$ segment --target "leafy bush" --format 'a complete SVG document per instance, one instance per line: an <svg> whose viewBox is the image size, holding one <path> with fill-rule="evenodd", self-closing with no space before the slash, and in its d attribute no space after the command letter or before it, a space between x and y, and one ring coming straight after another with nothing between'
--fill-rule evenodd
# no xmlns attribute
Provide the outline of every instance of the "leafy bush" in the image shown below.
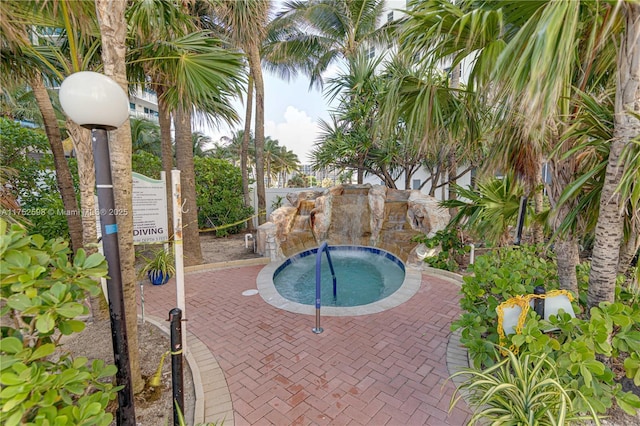
<svg viewBox="0 0 640 426"><path fill-rule="evenodd" d="M559 377L555 361L544 355L517 354L507 350L507 356L494 365L481 371L473 369L465 369L453 375L466 377L465 381L456 391L452 398L451 409L465 394L474 412L469 424L485 421L495 424L502 424L552 426L569 424L574 422L591 419L600 424L597 415L581 393L574 389L565 389ZM581 410L573 401L582 401L588 408L589 416L580 416Z"/></svg>
<svg viewBox="0 0 640 426"><path fill-rule="evenodd" d="M41 194L31 194L27 197L23 197L21 201L23 211L31 213L26 218L32 223L28 228L30 232L40 234L47 239L59 237L68 238L68 225L63 202L56 185L44 190Z"/></svg>
<svg viewBox="0 0 640 426"><path fill-rule="evenodd" d="M36 191L41 184L42 172L45 168L41 165L53 166L52 158L48 156L49 148L47 138L43 132L23 127L18 123L0 117L0 155L3 167L11 167L19 172L9 182L15 193L19 197L28 192Z"/></svg>
<svg viewBox="0 0 640 426"><path fill-rule="evenodd" d="M157 180L160 179L160 174L162 170L162 161L158 156L144 151L138 151L132 155L132 171L136 172Z"/></svg>
<svg viewBox="0 0 640 426"><path fill-rule="evenodd" d="M73 359L59 347L61 337L84 330L84 323L74 318L88 313L88 309L82 302L88 292L94 296L100 292L99 284L93 279L106 276L106 263L103 256L97 253L88 257L81 248L71 262L68 243L60 239L46 241L41 235L27 235L25 230L16 224L10 228L0 218L0 314L3 318L0 345L0 381L2 385L0 421L3 425L34 424L60 424L109 425L113 416L106 412L107 404L116 397L116 390L110 382L117 369L97 360L89 364L86 358Z"/></svg>
<svg viewBox="0 0 640 426"><path fill-rule="evenodd" d="M198 210L198 222L200 228L215 228L217 235L223 236L229 233L236 233L243 229L245 220L253 213L253 209L244 206L244 198L242 188L242 178L240 169L225 161L217 159L195 157L196 191Z"/></svg>
<svg viewBox="0 0 640 426"><path fill-rule="evenodd" d="M278 195L277 194L275 198L272 202L271 207L271 211L276 210L282 206L286 198L286 197Z"/></svg>
<svg viewBox="0 0 640 426"><path fill-rule="evenodd" d="M253 213L253 209L244 207L244 197L242 187L242 177L240 169L226 161L207 157L194 157L196 194L198 210L198 225L200 229L215 228L218 235L223 236L229 233L238 233L244 226L244 220ZM155 179L159 179L162 167L160 158L147 152L138 152L132 156L133 171L137 172Z"/></svg>
<svg viewBox="0 0 640 426"><path fill-rule="evenodd" d="M307 187L307 183L303 176L297 174L293 176L293 177L289 179L287 183L287 187L294 188L303 188Z"/></svg>
<svg viewBox="0 0 640 426"><path fill-rule="evenodd" d="M640 384L640 375L638 357L640 350L640 309L620 303L603 303L598 307L591 308L589 319L573 318L566 313L551 317L550 321L541 320L534 315L529 317L521 335L510 335L510 342L518 349L540 355L545 354L556 361L561 382L568 388L579 390L591 406L599 413L603 413L612 406L614 399L622 409L631 414L640 408L640 398L629 392L623 392L612 369L600 360L601 356L609 357L616 363L624 363L620 367L625 368L627 377L635 379L636 384ZM558 328L555 333L542 333L540 329ZM585 410L587 405L578 402L578 409ZM613 336L611 342L608 336Z"/></svg>
<svg viewBox="0 0 640 426"><path fill-rule="evenodd" d="M440 247L441 251L435 256L428 256L424 258L424 262L429 264L432 267L455 272L460 268L456 258L463 255L469 251L469 246L465 245L458 235L458 231L452 227L437 232L433 237L428 238L424 235L415 237L412 240L423 244L428 248L433 248Z"/></svg>
<svg viewBox="0 0 640 426"><path fill-rule="evenodd" d="M497 249L476 258L474 264L468 266L473 275L463 277L462 296L460 303L463 313L459 319L453 323L453 329L461 329L461 341L468 349L475 366L490 365L494 362L494 345L499 344L496 307L514 295L531 294L536 286L543 286L548 290L558 289L557 268L554 262L549 258L550 254L540 247L524 245L519 247Z"/></svg>
<svg viewBox="0 0 640 426"><path fill-rule="evenodd" d="M2 160L3 167L10 167L17 171L7 182L11 189L12 195L19 201L21 210L26 221L22 221L32 233L42 234L45 238L68 237L68 227L61 197L58 188L55 176L53 159L46 136L40 131L23 127L17 123L0 117L0 156ZM69 164L72 174L78 175L75 161L70 161ZM3 212L8 214L12 212Z"/></svg>
<svg viewBox="0 0 640 426"><path fill-rule="evenodd" d="M511 346L516 350L539 356L546 356L556 363L559 379L565 390L579 391L588 405L579 400L574 401L578 410L586 410L591 406L599 413L605 412L615 400L621 408L630 413L640 408L640 399L631 393L622 391L611 368L598 360L599 356L609 357L626 370L625 374L640 384L640 307L637 302L625 304L619 301L612 304L605 303L591 309L589 318L573 317L566 313L551 317L549 321L540 320L534 311L530 310L521 334L510 334L504 346ZM487 367L499 362L492 347L499 343L496 308L501 303L517 295L532 294L535 286L542 285L548 291L558 288L557 275L555 262L542 251L534 247L523 246L519 249L501 249L477 258L472 268L474 276L463 277L461 306L465 313L452 325L452 329L461 329L461 341L467 347L475 368ZM585 288L588 272L583 265L578 272L579 288ZM618 289L619 300L632 300L623 293L625 289ZM550 329L558 330L551 333L541 332ZM574 306L580 311L584 307Z"/></svg>

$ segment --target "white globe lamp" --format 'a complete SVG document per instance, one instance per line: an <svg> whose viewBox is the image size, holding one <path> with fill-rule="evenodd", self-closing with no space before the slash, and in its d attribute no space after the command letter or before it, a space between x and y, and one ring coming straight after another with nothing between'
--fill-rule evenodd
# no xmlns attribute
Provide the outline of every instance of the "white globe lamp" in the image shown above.
<svg viewBox="0 0 640 426"><path fill-rule="evenodd" d="M107 130L112 130L121 126L129 118L129 102L127 94L114 80L102 74L89 71L81 71L73 74L66 78L60 86L59 97L62 108L69 117L80 126L88 128L103 128Z"/></svg>

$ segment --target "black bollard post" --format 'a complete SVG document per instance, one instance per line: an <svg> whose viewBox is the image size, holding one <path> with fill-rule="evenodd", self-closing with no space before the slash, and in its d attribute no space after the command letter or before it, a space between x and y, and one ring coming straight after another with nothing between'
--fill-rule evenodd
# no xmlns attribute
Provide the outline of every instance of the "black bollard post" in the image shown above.
<svg viewBox="0 0 640 426"><path fill-rule="evenodd" d="M545 300L546 299L537 297L538 298L534 298L534 311L539 315L541 319L544 319L545 311L544 302L545 304ZM537 295L544 295L546 292L544 287L540 286L536 286L534 289L534 294Z"/></svg>
<svg viewBox="0 0 640 426"><path fill-rule="evenodd" d="M527 201L527 197L522 196L520 202L519 211L517 220L516 231L516 235L514 241L514 245L519 245L521 244L523 228L526 214Z"/></svg>
<svg viewBox="0 0 640 426"><path fill-rule="evenodd" d="M178 410L185 416L184 408L183 363L182 332L181 328L182 312L179 308L174 308L169 313L170 329L172 372L173 408L173 417L175 426L180 426Z"/></svg>

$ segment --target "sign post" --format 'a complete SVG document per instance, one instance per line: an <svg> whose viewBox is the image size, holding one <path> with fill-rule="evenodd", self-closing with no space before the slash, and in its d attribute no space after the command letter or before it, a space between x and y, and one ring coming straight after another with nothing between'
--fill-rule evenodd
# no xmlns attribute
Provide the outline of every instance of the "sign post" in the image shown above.
<svg viewBox="0 0 640 426"><path fill-rule="evenodd" d="M176 281L177 303L178 307L181 311L184 319L186 315L184 280L183 249L182 228L182 204L181 195L180 170L173 169L171 172L173 216L174 242L174 251L176 275ZM182 342L183 354L186 354L187 349L186 342L186 327L183 327L182 336Z"/></svg>

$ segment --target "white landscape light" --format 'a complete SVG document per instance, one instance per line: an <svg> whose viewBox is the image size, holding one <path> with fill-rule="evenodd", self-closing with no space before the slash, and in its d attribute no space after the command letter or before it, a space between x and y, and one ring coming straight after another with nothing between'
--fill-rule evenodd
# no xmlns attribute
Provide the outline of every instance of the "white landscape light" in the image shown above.
<svg viewBox="0 0 640 426"><path fill-rule="evenodd" d="M427 257L431 257L436 255L437 249L435 248L427 248L425 244L419 244L416 249L416 253L417 257L421 260L423 260Z"/></svg>
<svg viewBox="0 0 640 426"><path fill-rule="evenodd" d="M526 312L523 313L523 306L521 303L527 303L524 306L528 310L535 310L540 315L537 310L535 300L539 301L543 307L543 312L541 312L543 319L548 321L552 315L558 315L560 309L575 319L575 313L569 297L565 294L552 294L542 298L531 298L529 297L519 298L520 302L518 304L518 298L513 298L500 304L496 309L499 317L502 316L502 332L506 335L517 333L517 327L520 323L524 324L524 320L523 316ZM544 332L556 331L558 328L552 328L541 330Z"/></svg>
<svg viewBox="0 0 640 426"><path fill-rule="evenodd" d="M118 227L110 157L108 142L108 131L120 127L129 118L129 107L127 94L115 81L104 75L94 72L84 71L73 74L65 79L60 87L59 97L61 105L67 115L77 124L91 130L99 211L103 250L108 267L107 289L112 333L114 360L117 368L116 377L116 385L120 387L118 394L118 408L116 418L118 425L136 425L135 413L124 303L124 298L118 238Z"/></svg>
<svg viewBox="0 0 640 426"><path fill-rule="evenodd" d="M520 317L522 313L522 307L515 305L517 306L503 307L503 319L502 325L505 335L508 335L516 333L516 328L518 324Z"/></svg>
<svg viewBox="0 0 640 426"><path fill-rule="evenodd" d="M560 294L544 298L545 305L544 310L544 319L549 320L550 316L558 314L561 309L566 313L575 318L575 314L570 299L564 294Z"/></svg>
<svg viewBox="0 0 640 426"><path fill-rule="evenodd" d="M61 105L66 114L78 125L89 128L104 128L108 130L116 129L124 123L129 117L129 102L127 94L115 81L105 75L89 71L83 71L72 74L63 81L60 87L59 97Z"/></svg>

